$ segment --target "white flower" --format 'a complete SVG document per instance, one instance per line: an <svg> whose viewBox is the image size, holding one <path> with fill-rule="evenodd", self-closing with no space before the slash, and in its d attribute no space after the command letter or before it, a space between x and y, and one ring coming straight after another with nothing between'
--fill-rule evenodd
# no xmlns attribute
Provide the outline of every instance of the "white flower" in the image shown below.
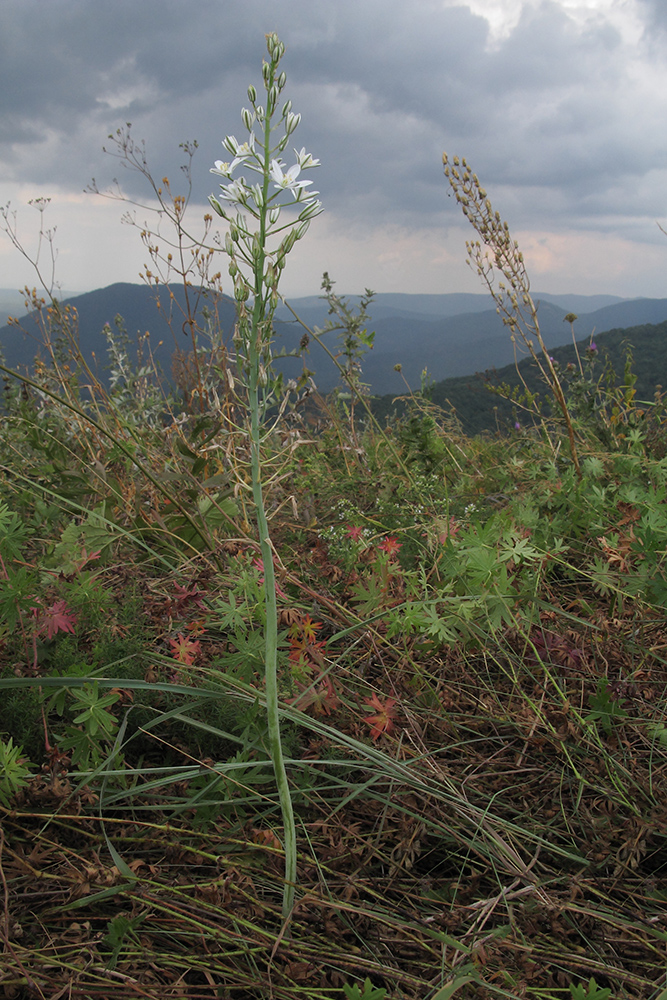
<svg viewBox="0 0 667 1000"><path fill-rule="evenodd" d="M226 137L222 144L226 149L234 154L234 159L230 162L216 160L214 168L210 168L210 172L230 179L234 170L239 164L243 163L249 158L255 156L254 144L255 140L254 134L250 134L248 141L240 145L234 136L230 136Z"/></svg>
<svg viewBox="0 0 667 1000"><path fill-rule="evenodd" d="M301 169L305 169L313 167L321 165L319 159L313 158L311 154L306 152L303 146L300 151L294 150L298 163Z"/></svg>
<svg viewBox="0 0 667 1000"><path fill-rule="evenodd" d="M251 133L248 141L238 145L236 152L236 156L239 160L247 158L249 156L254 155L254 143L255 141L254 134Z"/></svg>
<svg viewBox="0 0 667 1000"><path fill-rule="evenodd" d="M222 142L223 146L236 157L245 157L254 154L254 149L255 139L254 134L251 133L248 140L240 145L234 136L227 136Z"/></svg>
<svg viewBox="0 0 667 1000"><path fill-rule="evenodd" d="M228 185L221 185L221 193L220 197L231 202L241 204L245 204L249 192L246 187L244 178L241 178Z"/></svg>
<svg viewBox="0 0 667 1000"><path fill-rule="evenodd" d="M270 166L270 174L276 188L280 190L289 189L293 194L296 200L299 200L304 189L312 183L311 181L296 180L302 168L298 163L289 168L286 173L283 173L283 165L280 160L272 160Z"/></svg>
<svg viewBox="0 0 667 1000"><path fill-rule="evenodd" d="M233 164L219 160L216 160L213 168L210 168L210 172L222 176L226 178L230 178Z"/></svg>

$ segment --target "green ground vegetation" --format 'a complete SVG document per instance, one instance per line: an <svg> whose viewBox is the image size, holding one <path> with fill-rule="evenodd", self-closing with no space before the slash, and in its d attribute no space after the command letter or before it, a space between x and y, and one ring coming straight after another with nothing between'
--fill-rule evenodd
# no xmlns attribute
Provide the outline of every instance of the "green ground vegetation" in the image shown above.
<svg viewBox="0 0 667 1000"><path fill-rule="evenodd" d="M373 996L404 997L658 997L665 988L667 725L665 647L667 508L667 431L660 406L638 413L632 396L589 384L588 406L569 388L580 467L577 475L562 422L535 412L530 426L471 439L424 395L410 397L404 416L389 427L374 425L360 402L352 414L346 392L286 405L262 443L279 607L279 684L284 750L297 824L298 864L294 916L286 929L281 914L283 867L281 813L272 777L264 709L264 578L248 489L247 434L231 416L244 405L229 378L210 383L207 406L192 392L177 402L149 392L142 380L119 379L110 394L86 381L73 356L66 367L56 361L29 384L7 378L0 444L1 753L2 872L6 906L1 984L6 996L153 997Z"/></svg>
<svg viewBox="0 0 667 1000"><path fill-rule="evenodd" d="M42 358L31 377L5 372L0 441L0 887L2 895L0 989L5 998L299 1000L490 1000L664 1000L667 995L667 600L667 425L661 397L639 403L631 360L599 377L594 347L569 370L544 351L521 255L465 161L444 159L448 178L485 247L470 243L469 253L517 341L524 341L540 374L540 393L521 381L513 426L472 437L424 391L407 395L401 415L385 425L372 411L362 376L373 293L354 311L325 274L323 288L338 341L339 390L322 399L312 383L320 331L303 329L301 377L287 382L272 371L270 315L277 301L277 268L237 220L229 252L239 314L237 337L225 344L210 312L187 311L183 324L193 350L178 357L178 389L168 390L144 352L137 365L122 333L106 330L111 377L102 385L77 349L76 314L32 296L42 323ZM180 252L167 255L143 232L154 264L146 279L215 287L209 256L183 227L186 199L164 183L157 191ZM280 42L268 35L267 93L275 105ZM248 295L240 259L268 265ZM144 173L146 159L123 131L120 151ZM268 162L255 198L267 205Z"/></svg>

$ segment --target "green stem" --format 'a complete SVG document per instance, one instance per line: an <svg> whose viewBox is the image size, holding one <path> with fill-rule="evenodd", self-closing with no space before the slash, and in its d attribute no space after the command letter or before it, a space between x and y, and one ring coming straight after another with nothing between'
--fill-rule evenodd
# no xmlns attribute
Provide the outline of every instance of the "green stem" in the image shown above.
<svg viewBox="0 0 667 1000"><path fill-rule="evenodd" d="M276 585L272 546L263 500L259 443L259 396L251 390L250 398L251 416L252 483L264 576L265 598L265 681L269 746L284 824L285 884L283 895L283 916L287 921L293 908L296 877L296 832L293 808L283 754L280 727L280 714L278 701L277 662L277 616Z"/></svg>
<svg viewBox="0 0 667 1000"><path fill-rule="evenodd" d="M281 741L277 669L278 628L275 573L272 547L263 496L260 442L261 421L260 374L268 322L270 318L271 308L267 311L264 283L264 272L266 260L267 208L269 198L270 164L271 109L267 107L264 129L264 156L263 201L260 212L257 254L254 260L254 299L251 326L247 340L252 488L264 575L265 601L265 680L269 747L284 825L285 874L282 910L285 921L290 918L294 901L297 862L295 820ZM269 87L273 85L275 74L273 64Z"/></svg>

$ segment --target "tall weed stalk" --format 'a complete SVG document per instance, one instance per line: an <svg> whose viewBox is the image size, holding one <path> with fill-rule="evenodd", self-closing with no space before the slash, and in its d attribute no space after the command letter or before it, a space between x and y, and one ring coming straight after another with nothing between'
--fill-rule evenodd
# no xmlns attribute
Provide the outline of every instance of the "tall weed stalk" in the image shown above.
<svg viewBox="0 0 667 1000"><path fill-rule="evenodd" d="M477 176L471 172L466 160L454 157L450 165L447 153L443 153L444 171L463 213L482 240L466 242L469 262L484 282L496 303L497 311L509 328L513 345L518 335L536 363L562 414L567 430L572 460L577 476L582 478L573 426L559 377L541 334L536 306L530 294L530 284L522 253L517 242L512 238L508 225L494 209ZM536 351L532 337L537 341L541 354ZM496 272L503 278L496 282Z"/></svg>

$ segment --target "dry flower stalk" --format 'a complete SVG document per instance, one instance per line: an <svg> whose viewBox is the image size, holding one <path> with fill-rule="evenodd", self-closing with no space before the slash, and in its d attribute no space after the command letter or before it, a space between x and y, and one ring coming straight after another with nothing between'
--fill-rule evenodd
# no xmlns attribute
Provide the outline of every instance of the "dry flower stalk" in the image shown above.
<svg viewBox="0 0 667 1000"><path fill-rule="evenodd" d="M518 336L538 366L561 411L567 428L572 459L577 475L581 475L573 426L559 378L542 337L537 314L537 308L530 294L530 283L518 243L512 238L508 225L493 207L477 176L470 169L465 158L453 157L451 165L447 153L443 153L444 171L462 211L482 241L466 241L469 263L485 283L496 304L497 311L509 329L515 350ZM537 353L533 339L537 340L542 356ZM496 271L502 276L502 280L496 280Z"/></svg>

